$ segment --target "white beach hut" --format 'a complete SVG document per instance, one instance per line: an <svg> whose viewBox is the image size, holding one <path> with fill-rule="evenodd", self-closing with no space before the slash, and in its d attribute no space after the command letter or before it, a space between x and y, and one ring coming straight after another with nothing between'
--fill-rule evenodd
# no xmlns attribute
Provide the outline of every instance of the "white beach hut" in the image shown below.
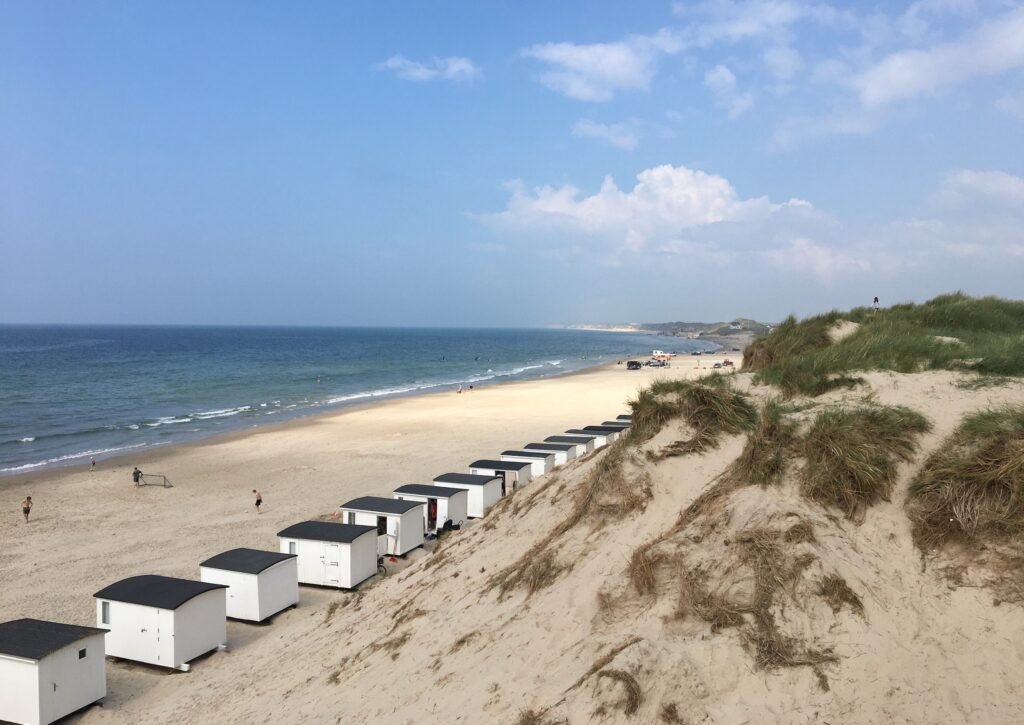
<svg viewBox="0 0 1024 725"><path fill-rule="evenodd" d="M588 438L593 440L593 445L595 449L605 446L609 443L609 437L607 433L595 431L587 431L580 429L571 429L566 431L563 435L571 437Z"/></svg>
<svg viewBox="0 0 1024 725"><path fill-rule="evenodd" d="M536 478L553 470L556 466L555 453L536 450L507 450L502 452L499 456L501 460L514 461L525 461L531 463L533 478Z"/></svg>
<svg viewBox="0 0 1024 725"><path fill-rule="evenodd" d="M581 457L594 450L595 445L593 436L589 436L582 438L575 436L569 436L564 434L546 437L544 442L553 443L571 444L576 446L576 457Z"/></svg>
<svg viewBox="0 0 1024 725"><path fill-rule="evenodd" d="M143 575L128 578L110 585L95 594L98 625L109 629L106 639L106 655L186 671L190 668L188 662L210 651L226 648L226 585L154 575Z"/></svg>
<svg viewBox="0 0 1024 725"><path fill-rule="evenodd" d="M433 479L434 484L443 487L464 489L468 492L467 504L467 514L469 518L481 518L501 497L501 478L494 476L453 473L446 473Z"/></svg>
<svg viewBox="0 0 1024 725"><path fill-rule="evenodd" d="M200 564L200 581L227 585L226 615L231 618L256 622L261 622L281 611L298 604L297 555L244 548L239 548L224 552L208 559Z"/></svg>
<svg viewBox="0 0 1024 725"><path fill-rule="evenodd" d="M364 526L322 521L307 521L292 525L278 533L281 553L297 554L298 579L299 583L350 589L377 573L377 526Z"/></svg>
<svg viewBox="0 0 1024 725"><path fill-rule="evenodd" d="M572 444L560 444L547 442L541 443L532 443L526 444L523 448L526 450L535 450L544 451L556 454L556 465L563 465L576 457L576 446Z"/></svg>
<svg viewBox="0 0 1024 725"><path fill-rule="evenodd" d="M509 494L517 488L529 482L532 478L532 467L530 462L505 461L490 459L481 459L469 464L469 473L476 475L498 476L503 479L502 486L502 496Z"/></svg>
<svg viewBox="0 0 1024 725"><path fill-rule="evenodd" d="M629 429L632 425L631 421L613 420L611 421L605 421L600 424L603 426L618 428L624 431Z"/></svg>
<svg viewBox="0 0 1024 725"><path fill-rule="evenodd" d="M621 414L616 417L616 420L632 424L631 423L633 418L632 414Z"/></svg>
<svg viewBox="0 0 1024 725"><path fill-rule="evenodd" d="M342 513L343 521L348 524L374 526L378 535L377 553L381 555L387 554L400 556L422 545L424 541L423 504L417 501L371 496L364 496L345 503L338 507Z"/></svg>
<svg viewBox="0 0 1024 725"><path fill-rule="evenodd" d="M46 725L101 700L106 694L104 639L107 630L33 619L20 619L0 624L0 721L31 725Z"/></svg>
<svg viewBox="0 0 1024 725"><path fill-rule="evenodd" d="M424 528L427 533L436 533L448 527L463 525L468 517L467 509L468 499L468 492L462 489L421 484L406 484L395 489L393 494L396 499L423 503Z"/></svg>
<svg viewBox="0 0 1024 725"><path fill-rule="evenodd" d="M618 426L589 425L584 427L580 430L596 435L606 435L608 443L613 443L624 434L624 430Z"/></svg>

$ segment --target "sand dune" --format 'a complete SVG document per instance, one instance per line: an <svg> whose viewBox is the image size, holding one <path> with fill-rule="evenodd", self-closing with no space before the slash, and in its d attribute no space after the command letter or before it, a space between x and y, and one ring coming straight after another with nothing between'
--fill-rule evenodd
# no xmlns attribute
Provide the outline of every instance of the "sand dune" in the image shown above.
<svg viewBox="0 0 1024 725"><path fill-rule="evenodd" d="M1024 403L1024 386L962 391L952 373L903 374L869 373L867 388L825 396L816 402L871 400L914 407L934 423L914 462L903 464L893 501L871 508L860 525L800 498L790 477L774 488L746 487L708 507L705 515L679 528L679 513L716 482L743 448L745 436L725 436L711 452L652 463L639 458L625 466L627 481L651 496L642 509L621 516L614 505L632 489L604 494L578 523L557 534L606 452L596 452L506 498L488 518L442 541L439 551L413 553L408 567L353 594L303 588L301 606L260 627L229 623L231 650L202 660L185 676L119 663L108 665L110 695L104 708L86 711L81 722L515 722L527 711L543 716L537 722L837 723L942 722L1011 723L1024 721L1024 612L1015 604L996 605L988 588L956 586L915 550L901 502L913 467L941 442L963 414L998 402ZM695 374L688 359L670 370L630 373L614 368L553 380L501 386L472 393L409 399L172 453L145 466L175 472L176 488L134 490L126 482L128 466L104 474L62 473L31 483L40 505L37 523L3 528L3 580L20 582L0 596L0 617L42 616L89 624L92 592L113 578L148 571L194 577L200 558L237 545L273 547L273 532L297 519L329 510L348 495L386 491L391 484L424 479L489 452L618 413L641 380ZM670 569L659 570L652 590L640 593L630 577L630 559L639 545L659 540L652 552L709 573L704 584L732 602L751 596L758 574L748 555L749 531L776 532L789 573L770 604L773 622L801 651L827 655L814 665L761 667L742 629L679 613L685 583ZM841 576L863 608L817 593L828 575ZM268 501L268 512L258 518L248 511L246 492L258 482ZM501 592L510 570L530 550L523 584ZM653 450L687 433L674 424L645 446ZM6 510L13 510L27 481L0 493ZM755 397L767 393L740 373L735 382ZM807 524L814 536L783 538L798 522Z"/></svg>

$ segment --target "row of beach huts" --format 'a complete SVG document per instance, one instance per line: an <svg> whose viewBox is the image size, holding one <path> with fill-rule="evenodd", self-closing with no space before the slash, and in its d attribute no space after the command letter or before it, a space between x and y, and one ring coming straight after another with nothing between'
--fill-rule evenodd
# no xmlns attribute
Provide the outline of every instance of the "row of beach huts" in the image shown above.
<svg viewBox="0 0 1024 725"><path fill-rule="evenodd" d="M278 552L240 548L218 554L200 563L198 581L151 574L126 578L95 592L96 628L32 619L22 619L0 623L0 721L31 725L49 724L106 697L106 656L184 671L196 657L227 647L227 619L261 623L282 610L299 605L299 583L350 590L377 574L384 555L402 556L436 536L461 528L468 519L480 518L504 496L573 459L614 441L630 427L631 415L620 415L616 420L572 430L469 465L467 473L447 473L436 477L431 484L407 484L394 489L392 497L364 496L341 505L331 521L313 520L297 523L278 532Z"/></svg>

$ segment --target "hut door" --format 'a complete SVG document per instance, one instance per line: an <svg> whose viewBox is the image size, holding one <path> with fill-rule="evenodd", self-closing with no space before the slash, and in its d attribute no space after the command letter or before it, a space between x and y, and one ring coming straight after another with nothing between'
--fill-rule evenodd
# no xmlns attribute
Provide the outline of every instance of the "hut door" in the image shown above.
<svg viewBox="0 0 1024 725"><path fill-rule="evenodd" d="M427 505L427 531L433 531L436 529L437 519L437 513L438 503L436 498L428 498Z"/></svg>
<svg viewBox="0 0 1024 725"><path fill-rule="evenodd" d="M378 545L378 555L385 555L389 553L388 548L388 535L387 517L383 516L377 516L377 523Z"/></svg>
<svg viewBox="0 0 1024 725"><path fill-rule="evenodd" d="M506 494L506 481L507 471L496 471L496 475L501 478L501 494L503 498Z"/></svg>
<svg viewBox="0 0 1024 725"><path fill-rule="evenodd" d="M325 584L333 584L335 585L340 583L340 571L341 565L340 546L335 543L326 543L323 562L324 564L324 580Z"/></svg>

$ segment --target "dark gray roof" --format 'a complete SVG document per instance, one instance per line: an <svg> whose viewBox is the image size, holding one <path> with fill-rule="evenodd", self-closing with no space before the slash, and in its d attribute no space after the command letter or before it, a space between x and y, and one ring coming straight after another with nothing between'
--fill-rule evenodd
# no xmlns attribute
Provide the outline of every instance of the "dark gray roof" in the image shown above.
<svg viewBox="0 0 1024 725"><path fill-rule="evenodd" d="M124 579L108 586L93 595L98 598L171 610L176 609L200 594L216 589L227 589L226 585L155 575L142 575Z"/></svg>
<svg viewBox="0 0 1024 725"><path fill-rule="evenodd" d="M592 425L590 426L585 426L583 430L601 433L620 433L625 430L620 426Z"/></svg>
<svg viewBox="0 0 1024 725"><path fill-rule="evenodd" d="M600 425L621 428L626 428L631 427L631 422L616 420L611 421L605 421Z"/></svg>
<svg viewBox="0 0 1024 725"><path fill-rule="evenodd" d="M571 435L579 437L588 436L593 437L602 436L611 431L575 429L571 429L564 432L568 435Z"/></svg>
<svg viewBox="0 0 1024 725"><path fill-rule="evenodd" d="M351 500L343 504L338 508L345 509L353 509L377 513L392 514L403 514L414 508L422 505L423 503L397 499L372 496L366 496Z"/></svg>
<svg viewBox="0 0 1024 725"><path fill-rule="evenodd" d="M482 459L469 464L469 468L482 468L498 470L521 470L531 466L530 462L505 461L489 459Z"/></svg>
<svg viewBox="0 0 1024 725"><path fill-rule="evenodd" d="M563 443L580 444L584 444L588 441L594 440L593 435L585 439L577 436L567 436L561 435L559 436L550 436L545 438L545 442Z"/></svg>
<svg viewBox="0 0 1024 725"><path fill-rule="evenodd" d="M530 457L539 459L546 458L555 454L548 452L534 450L509 450L501 452L501 455L518 456Z"/></svg>
<svg viewBox="0 0 1024 725"><path fill-rule="evenodd" d="M552 450L566 451L575 449L575 444L562 444L551 442L545 442L543 443L531 443L526 445L525 448L529 449Z"/></svg>
<svg viewBox="0 0 1024 725"><path fill-rule="evenodd" d="M499 479L494 476L457 473L446 473L434 478L434 482L439 482L454 483L466 485L477 485L482 486Z"/></svg>
<svg viewBox="0 0 1024 725"><path fill-rule="evenodd" d="M290 554L243 548L238 548L224 552L202 562L199 566L250 574L258 574L274 565L291 558L295 558L296 554Z"/></svg>
<svg viewBox="0 0 1024 725"><path fill-rule="evenodd" d="M19 619L0 623L0 654L38 661L62 648L92 635L104 633L108 630L33 619Z"/></svg>
<svg viewBox="0 0 1024 725"><path fill-rule="evenodd" d="M305 521L290 526L283 530L278 532L277 536L286 538L343 543L350 543L370 531L376 532L376 526L357 525L322 521Z"/></svg>
<svg viewBox="0 0 1024 725"><path fill-rule="evenodd" d="M463 490L423 484L407 484L395 489L394 492L398 494L406 494L440 498L450 498L459 494Z"/></svg>
<svg viewBox="0 0 1024 725"><path fill-rule="evenodd" d="M631 422L632 420L632 415L630 414L623 414L617 416L617 420L620 420L626 422Z"/></svg>

